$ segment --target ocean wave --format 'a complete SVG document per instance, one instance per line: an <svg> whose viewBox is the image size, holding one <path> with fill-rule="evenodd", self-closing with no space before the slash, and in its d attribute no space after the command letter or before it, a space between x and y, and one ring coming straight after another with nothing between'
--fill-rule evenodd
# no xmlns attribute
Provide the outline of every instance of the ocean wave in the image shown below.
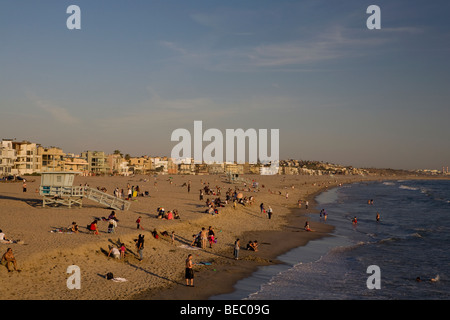
<svg viewBox="0 0 450 320"><path fill-rule="evenodd" d="M395 183L391 182L383 182L383 185L391 186L396 184Z"/></svg>
<svg viewBox="0 0 450 320"><path fill-rule="evenodd" d="M387 238L379 240L379 242L380 244L390 242L399 241L403 240L402 238L398 237L391 237Z"/></svg>
<svg viewBox="0 0 450 320"><path fill-rule="evenodd" d="M402 185L398 187L401 189L410 190L415 191L420 189L416 187L405 186L407 185Z"/></svg>

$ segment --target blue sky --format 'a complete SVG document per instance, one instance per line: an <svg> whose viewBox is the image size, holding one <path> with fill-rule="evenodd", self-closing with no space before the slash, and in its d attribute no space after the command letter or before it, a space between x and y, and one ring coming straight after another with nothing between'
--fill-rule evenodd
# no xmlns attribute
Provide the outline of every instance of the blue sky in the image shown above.
<svg viewBox="0 0 450 320"><path fill-rule="evenodd" d="M86 150L120 151L134 155L169 155L176 142L169 141L172 131L180 127L193 131L193 120L203 120L203 128L234 129L280 129L280 157L326 161L362 167L419 168L441 168L450 164L449 130L450 108L450 29L448 1L322 1L247 0L243 1L152 1L148 0L132 1L16 1L2 0L0 14L0 137L30 140L46 146L59 146L66 152L79 153ZM73 3L81 8L81 30L66 29L67 7ZM381 7L381 30L368 30L366 9L371 3Z"/></svg>

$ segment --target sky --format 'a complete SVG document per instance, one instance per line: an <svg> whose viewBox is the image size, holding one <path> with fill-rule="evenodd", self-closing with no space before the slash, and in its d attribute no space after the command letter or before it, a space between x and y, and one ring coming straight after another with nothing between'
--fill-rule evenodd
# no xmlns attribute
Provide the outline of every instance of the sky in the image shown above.
<svg viewBox="0 0 450 320"><path fill-rule="evenodd" d="M216 128L225 133L225 129L280 129L279 154L281 159L315 160L366 168L437 169L450 165L450 60L450 5L449 1L280 0L170 0L96 1L74 0L17 1L0 0L0 139L28 140L47 147L56 145L68 153L96 150L111 153L115 150L134 156L147 155L169 155L177 142L170 141L172 132L182 127L193 133L194 121L202 121L203 129ZM71 14L66 12L69 5L78 5L81 11L81 30L68 30L66 23ZM379 5L381 12L381 29L368 30L366 22L371 15L365 12L370 5Z"/></svg>

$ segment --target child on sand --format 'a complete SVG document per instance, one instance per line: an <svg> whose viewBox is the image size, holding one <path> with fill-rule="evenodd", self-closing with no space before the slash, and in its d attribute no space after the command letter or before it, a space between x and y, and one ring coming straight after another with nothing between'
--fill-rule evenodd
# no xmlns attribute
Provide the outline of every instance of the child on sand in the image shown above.
<svg viewBox="0 0 450 320"><path fill-rule="evenodd" d="M137 229L141 229L144 230L144 228L140 225L141 221L141 217L140 215L136 221L137 225Z"/></svg>

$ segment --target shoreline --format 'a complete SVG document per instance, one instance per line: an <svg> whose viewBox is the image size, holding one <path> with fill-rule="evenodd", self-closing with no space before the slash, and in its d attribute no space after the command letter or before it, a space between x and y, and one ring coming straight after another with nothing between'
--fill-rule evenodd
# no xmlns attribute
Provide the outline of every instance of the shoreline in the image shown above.
<svg viewBox="0 0 450 320"><path fill-rule="evenodd" d="M21 183L0 183L0 205L2 209L2 219L0 227L7 237L22 242L9 245L3 244L2 252L11 245L22 273L8 273L6 268L0 268L0 294L6 300L206 300L219 295L233 292L237 282L250 276L261 267L280 264L278 257L295 248L304 246L312 240L330 236L334 226L312 221L311 228L317 232L304 232L305 213L318 212L315 197L327 189L354 182L421 179L415 176L263 176L251 175L244 177L250 186L253 180L260 183L260 188L243 191L243 184L229 184L223 176L171 176L107 177L76 177L74 185L87 183L93 187L106 187L110 193L117 187L124 187L128 184L140 186L150 192L150 196L133 199L130 210L117 212L119 221L116 233L107 233L107 222L100 222L100 235L88 234L85 226L96 217L108 216L112 210L91 201L86 201L81 208L42 208L42 198L36 193L41 181L31 176L27 183L30 192L22 192ZM238 187L247 196L254 195L255 199L253 206L239 206L235 209L229 204L222 208L219 215L205 214L205 203L199 200L198 191L206 183L221 186L225 189ZM193 250L190 246L193 234L208 226L214 226L218 242L211 248ZM194 255L194 262L209 262L194 266L195 274L194 288L184 286L184 261L190 252ZM82 273L82 290L69 290L66 284L68 276L66 268L71 265L78 265ZM167 210L178 209L182 219L170 221L156 218L155 209L163 205ZM119 242L126 244L127 252L123 261L107 257L108 247ZM143 261L139 261L134 241L140 233L145 234L146 241ZM69 226L73 220L80 225L80 234L54 233L52 229ZM152 238L152 229L171 232L175 230L176 240L172 245L169 237ZM233 243L238 236L241 240L240 259L236 262L233 258ZM272 207L274 211L271 221L258 209L261 202ZM259 252L246 251L245 246L249 240L259 240ZM109 272L127 281L122 283L107 281L105 275ZM145 230L136 229L136 220L140 215ZM194 192L189 193L184 186L188 180L192 182ZM297 199L303 200L302 209L297 208ZM310 208L306 210L303 203L308 199Z"/></svg>
<svg viewBox="0 0 450 320"><path fill-rule="evenodd" d="M236 286L238 282L249 278L262 267L268 266L281 265L286 264L277 258L297 248L305 246L311 241L322 239L327 237L331 237L335 227L331 225L321 222L313 222L315 233L304 231L302 226L306 220L306 214L319 213L318 203L315 200L317 196L331 189L325 186L308 195L304 200L309 201L309 208L306 210L302 204L302 208L290 207L290 212L286 218L286 222L281 231L246 231L242 238L249 239L266 239L266 241L274 241L279 239L285 233L301 232L308 236L297 238L290 238L290 241L285 241L276 246L271 246L269 251L258 257L261 259L240 260L238 264L233 264L226 260L219 262L220 269L216 266L195 273L195 289L178 284L171 286L160 291L153 289L145 290L131 297L130 300L222 300L221 296L231 294L236 291ZM340 184L342 185L366 182L381 182L393 180L435 180L431 178L402 176L404 177L390 177L371 179L362 179ZM218 280L217 278L217 272L223 272ZM231 256L231 251L222 253ZM334 186L331 188L338 188L341 186ZM258 282L258 287L262 284ZM206 286L211 283L214 285Z"/></svg>
<svg viewBox="0 0 450 320"><path fill-rule="evenodd" d="M329 189L327 185L308 195L304 200L309 202L309 207L307 210L302 204L302 208L297 208L293 206L289 208L290 212L286 217L286 222L280 231L245 231L240 239L264 239L263 243L260 243L260 247L264 247L264 243L269 243L270 249L262 253L260 249L257 259L253 259L247 254L244 260L240 260L236 263L230 258L224 258L219 262L218 266L213 266L195 273L195 289L178 284L176 284L159 292L154 289L150 289L133 296L130 300L208 300L221 295L230 294L235 291L235 286L239 281L250 277L261 267L280 264L284 264L284 262L278 260L278 257L296 248L305 246L311 241L331 236L335 226L319 222L314 222L313 227L314 232L308 232L304 231L303 226L306 220L305 214L319 213L315 199L319 195ZM299 235L301 237L285 237L287 233L295 236ZM231 248L229 252L222 252L223 255L228 254L231 258ZM217 279L217 272L221 272L221 277ZM214 286L206 286L210 283L214 283ZM284 241L279 241L281 237ZM349 182L354 183L359 181Z"/></svg>

